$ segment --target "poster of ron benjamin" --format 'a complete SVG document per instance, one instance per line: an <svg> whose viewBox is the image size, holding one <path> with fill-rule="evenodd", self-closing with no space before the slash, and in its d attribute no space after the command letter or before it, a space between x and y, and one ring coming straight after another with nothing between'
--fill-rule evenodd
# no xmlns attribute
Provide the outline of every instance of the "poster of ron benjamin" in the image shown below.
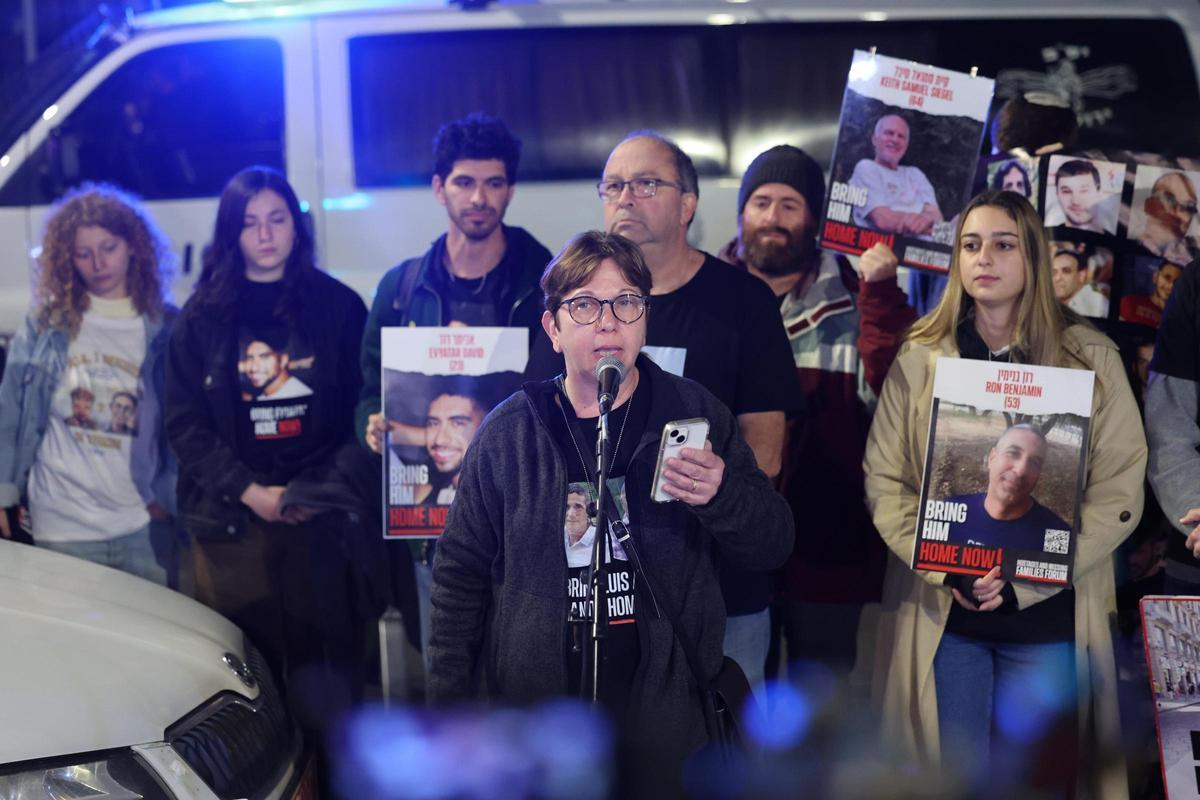
<svg viewBox="0 0 1200 800"><path fill-rule="evenodd" d="M439 536L456 491L466 451L485 415L519 386L526 364L529 334L526 328L451 327L411 328L385 328L381 332L383 406L386 428L383 484L384 488L384 538L414 538Z"/></svg>
<svg viewBox="0 0 1200 800"><path fill-rule="evenodd" d="M1070 584L1086 458L1094 377L1093 371L942 357L936 365L931 416L912 564L913 568L981 576L1000 565L1003 579L1055 584Z"/></svg>
<svg viewBox="0 0 1200 800"><path fill-rule="evenodd" d="M858 255L880 241L890 246L904 265L944 273L949 266L954 219L969 199L994 82L990 79L855 50L845 93L831 172L832 181L820 231L821 247Z"/></svg>

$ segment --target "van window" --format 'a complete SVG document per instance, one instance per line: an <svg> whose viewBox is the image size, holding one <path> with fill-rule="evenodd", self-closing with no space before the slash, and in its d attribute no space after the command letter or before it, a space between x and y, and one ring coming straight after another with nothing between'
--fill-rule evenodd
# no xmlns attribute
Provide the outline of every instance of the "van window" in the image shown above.
<svg viewBox="0 0 1200 800"><path fill-rule="evenodd" d="M694 159L701 175L739 174L760 150L785 140L804 148L822 164L830 163L852 50L876 46L881 53L965 72L972 67L997 80L998 98L1034 89L1059 93L1071 101L1081 122L1081 145L1193 155L1192 132L1200 126L1200 92L1188 44L1178 23L1167 19L987 19L817 23L781 23L717 26L516 30L368 35L349 41L355 175L360 188L425 184L431 176L431 142L439 124L479 109L501 116L524 142L520 176L523 181L597 177L612 146L632 128L656 128L675 138ZM1129 47L1129 42L1153 43L1146 47Z"/></svg>
<svg viewBox="0 0 1200 800"><path fill-rule="evenodd" d="M427 184L432 174L432 140L440 124L479 109L500 116L524 143L519 176L523 180L598 177L612 145L633 128L656 128L676 134L702 174L722 174L726 167L720 96L709 92L715 64L705 53L710 29L672 28L626 29L584 29L498 31L378 35L353 38L349 44L356 183L361 187Z"/></svg>
<svg viewBox="0 0 1200 800"><path fill-rule="evenodd" d="M228 178L248 164L264 164L284 170L284 111L282 51L277 42L267 39L236 39L179 44L155 49L132 58L109 76L56 128L0 192L0 206L37 205L52 202L67 189L84 181L112 182L149 200L218 196Z"/></svg>

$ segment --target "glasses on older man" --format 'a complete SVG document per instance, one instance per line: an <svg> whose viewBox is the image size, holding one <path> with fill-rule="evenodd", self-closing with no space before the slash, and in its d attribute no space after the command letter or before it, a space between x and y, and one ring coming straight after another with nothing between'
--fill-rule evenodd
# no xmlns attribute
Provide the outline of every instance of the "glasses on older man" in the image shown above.
<svg viewBox="0 0 1200 800"><path fill-rule="evenodd" d="M1195 215L1198 210L1197 202L1193 200L1187 201L1180 201L1175 194L1167 190L1152 193L1168 210L1173 212L1178 209L1189 215Z"/></svg>
<svg viewBox="0 0 1200 800"><path fill-rule="evenodd" d="M598 195L606 201L613 202L618 201L627 185L630 189L636 198L649 198L655 196L658 187L667 187L676 189L682 192L683 188L680 184L660 179L640 178L627 181L617 180L602 180L597 185Z"/></svg>
<svg viewBox="0 0 1200 800"><path fill-rule="evenodd" d="M618 321L629 324L638 321L644 314L649 302L649 297L626 293L609 300L602 300L594 297L583 295L560 302L559 307L565 306L571 319L581 325L593 324L601 318L604 305L609 305L613 315Z"/></svg>

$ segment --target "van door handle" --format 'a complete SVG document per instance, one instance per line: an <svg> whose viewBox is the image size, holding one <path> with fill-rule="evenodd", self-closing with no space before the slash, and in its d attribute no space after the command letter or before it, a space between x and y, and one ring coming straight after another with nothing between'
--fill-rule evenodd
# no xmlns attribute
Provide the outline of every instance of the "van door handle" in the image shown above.
<svg viewBox="0 0 1200 800"><path fill-rule="evenodd" d="M184 245L182 260L182 271L185 276L191 273L193 247L192 243L189 242Z"/></svg>

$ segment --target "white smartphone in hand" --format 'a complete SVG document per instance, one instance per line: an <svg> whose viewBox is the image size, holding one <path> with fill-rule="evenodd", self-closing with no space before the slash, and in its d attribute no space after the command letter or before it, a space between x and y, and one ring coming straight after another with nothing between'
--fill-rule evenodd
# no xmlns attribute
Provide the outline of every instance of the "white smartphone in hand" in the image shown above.
<svg viewBox="0 0 1200 800"><path fill-rule="evenodd" d="M679 456L680 451L685 448L703 449L709 433L709 421L703 417L669 422L664 426L659 449L652 487L652 496L657 503L670 502L678 499L662 490L665 483L663 472L666 459Z"/></svg>

